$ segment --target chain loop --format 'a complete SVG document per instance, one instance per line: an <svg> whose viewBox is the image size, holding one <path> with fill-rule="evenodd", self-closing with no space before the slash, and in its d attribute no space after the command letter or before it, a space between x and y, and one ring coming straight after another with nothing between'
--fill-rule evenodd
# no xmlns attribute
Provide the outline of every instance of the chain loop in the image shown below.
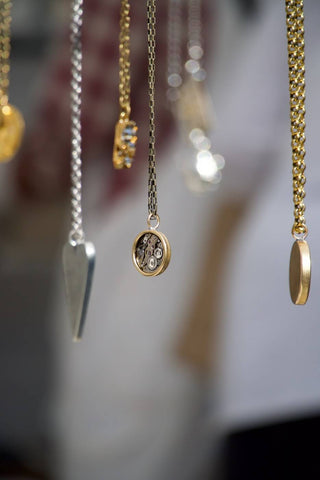
<svg viewBox="0 0 320 480"><path fill-rule="evenodd" d="M156 34L156 0L147 0L147 24L148 46L148 73L149 95L149 107L150 111L149 116L149 155L148 162L149 166L148 171L149 175L148 184L148 213L157 216L157 194L156 171L155 148L155 56Z"/></svg>
<svg viewBox="0 0 320 480"><path fill-rule="evenodd" d="M12 4L11 0L0 0L0 105L3 106L8 103L8 94L9 80L10 62L9 64L10 56L10 38L11 16L11 10Z"/></svg>
<svg viewBox="0 0 320 480"><path fill-rule="evenodd" d="M292 161L293 187L294 217L294 223L292 229L292 234L294 238L307 235L308 232L304 215L305 210L305 206L304 202L305 194L304 186L306 182L305 171L306 166L304 158L305 153L305 56L303 0L286 0L286 18L288 50L289 83L290 105L291 135Z"/></svg>
<svg viewBox="0 0 320 480"><path fill-rule="evenodd" d="M82 55L81 32L83 17L83 0L72 0L71 25L71 33L70 37L71 41L71 137L71 229L69 237L70 243L79 244L84 242L84 235L82 217L82 186L81 129L81 101L82 79Z"/></svg>

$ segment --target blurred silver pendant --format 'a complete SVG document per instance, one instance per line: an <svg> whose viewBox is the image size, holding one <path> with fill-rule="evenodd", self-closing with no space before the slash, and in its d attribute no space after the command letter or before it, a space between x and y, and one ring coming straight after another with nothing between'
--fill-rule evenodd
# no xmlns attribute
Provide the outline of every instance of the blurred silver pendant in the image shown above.
<svg viewBox="0 0 320 480"><path fill-rule="evenodd" d="M95 261L95 249L92 243L86 242L83 228L82 207L82 191L81 124L81 97L82 75L82 55L81 32L83 13L83 0L73 0L72 4L71 27L71 142L72 149L71 154L71 227L69 235L69 240L65 245L63 251L63 264L65 279L66 293L70 316L73 338L76 342L81 339L83 332L90 294Z"/></svg>
<svg viewBox="0 0 320 480"><path fill-rule="evenodd" d="M73 339L75 341L79 341L82 337L91 289L95 263L95 250L94 245L90 242L72 245L69 241L64 245L63 252L63 263L65 280L66 294L68 303Z"/></svg>

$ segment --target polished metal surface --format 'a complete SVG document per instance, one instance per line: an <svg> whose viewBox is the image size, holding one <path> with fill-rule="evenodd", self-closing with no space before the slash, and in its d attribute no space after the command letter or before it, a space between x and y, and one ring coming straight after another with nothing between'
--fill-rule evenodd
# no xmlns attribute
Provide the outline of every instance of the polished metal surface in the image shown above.
<svg viewBox="0 0 320 480"><path fill-rule="evenodd" d="M87 242L73 245L68 242L64 245L63 252L63 262L67 300L68 304L72 330L73 340L77 341L81 339L83 332L90 294L95 263L95 250L94 246L91 242Z"/></svg>
<svg viewBox="0 0 320 480"><path fill-rule="evenodd" d="M292 247L290 261L289 279L290 287L290 291L292 302L297 305L304 305L308 298L310 288L311 276L311 262L309 246L305 240L296 240Z"/></svg>

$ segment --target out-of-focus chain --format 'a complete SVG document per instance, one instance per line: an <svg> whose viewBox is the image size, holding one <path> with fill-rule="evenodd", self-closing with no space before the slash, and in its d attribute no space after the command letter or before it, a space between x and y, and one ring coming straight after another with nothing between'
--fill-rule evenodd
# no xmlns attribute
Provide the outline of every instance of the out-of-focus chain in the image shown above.
<svg viewBox="0 0 320 480"><path fill-rule="evenodd" d="M119 51L119 100L121 113L121 117L125 119L129 119L131 107L130 109L130 9L129 0L121 0L120 19Z"/></svg>
<svg viewBox="0 0 320 480"><path fill-rule="evenodd" d="M182 45L181 47L182 39L182 0L169 0L168 13L168 28L167 33L168 37L167 46L167 79L169 87L168 95L168 99L173 101L177 99L177 88L181 86L182 82Z"/></svg>
<svg viewBox="0 0 320 480"><path fill-rule="evenodd" d="M10 62L9 64L10 56L10 36L11 16L11 12L12 2L9 0L0 0L0 105L3 106L8 103L8 94L9 80Z"/></svg>
<svg viewBox="0 0 320 480"><path fill-rule="evenodd" d="M306 182L305 171L306 166L304 158L305 156L305 60L304 25L303 0L286 0L286 14L288 53L289 82L290 104L291 135L293 186L294 216L294 223L292 229L292 233L295 238L305 237L308 231L304 215L305 211L305 203L304 205L305 191L304 187Z"/></svg>
<svg viewBox="0 0 320 480"><path fill-rule="evenodd" d="M69 235L69 239L72 244L79 244L84 242L84 235L82 217L82 174L81 141L81 102L82 80L82 55L81 32L83 17L83 0L72 0L71 23L70 22L71 33L71 99L71 192L71 230Z"/></svg>
<svg viewBox="0 0 320 480"><path fill-rule="evenodd" d="M155 56L156 34L156 0L147 0L147 30L148 52L148 69L149 103L149 167L148 171L149 175L148 184L148 213L153 216L157 216L157 194L156 171L155 148Z"/></svg>

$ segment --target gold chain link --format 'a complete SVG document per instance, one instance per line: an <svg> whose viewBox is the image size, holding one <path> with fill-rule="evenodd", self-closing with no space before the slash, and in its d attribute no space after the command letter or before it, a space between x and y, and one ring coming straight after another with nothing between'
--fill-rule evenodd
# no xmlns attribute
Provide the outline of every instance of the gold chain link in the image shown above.
<svg viewBox="0 0 320 480"><path fill-rule="evenodd" d="M0 0L0 105L5 106L8 102L9 73L10 67L9 61L10 57L10 36L11 16L11 12L12 2L9 0Z"/></svg>
<svg viewBox="0 0 320 480"><path fill-rule="evenodd" d="M302 236L305 237L308 231L304 215L305 211L305 203L304 205L305 192L304 187L306 180L304 172L306 167L304 159L305 155L305 57L303 0L286 0L286 15L288 54L289 82L290 104L291 136L292 158L294 217L294 223L292 229L293 236L298 238Z"/></svg>
<svg viewBox="0 0 320 480"><path fill-rule="evenodd" d="M149 162L148 198L148 209L149 215L156 216L157 214L157 194L156 173L155 150L155 56L156 34L156 0L147 0L147 29L148 51L148 74L149 96Z"/></svg>
<svg viewBox="0 0 320 480"><path fill-rule="evenodd" d="M119 99L121 114L120 112L121 118L127 119L129 118L131 109L130 104L130 9L129 0L121 0L120 19L119 51Z"/></svg>

